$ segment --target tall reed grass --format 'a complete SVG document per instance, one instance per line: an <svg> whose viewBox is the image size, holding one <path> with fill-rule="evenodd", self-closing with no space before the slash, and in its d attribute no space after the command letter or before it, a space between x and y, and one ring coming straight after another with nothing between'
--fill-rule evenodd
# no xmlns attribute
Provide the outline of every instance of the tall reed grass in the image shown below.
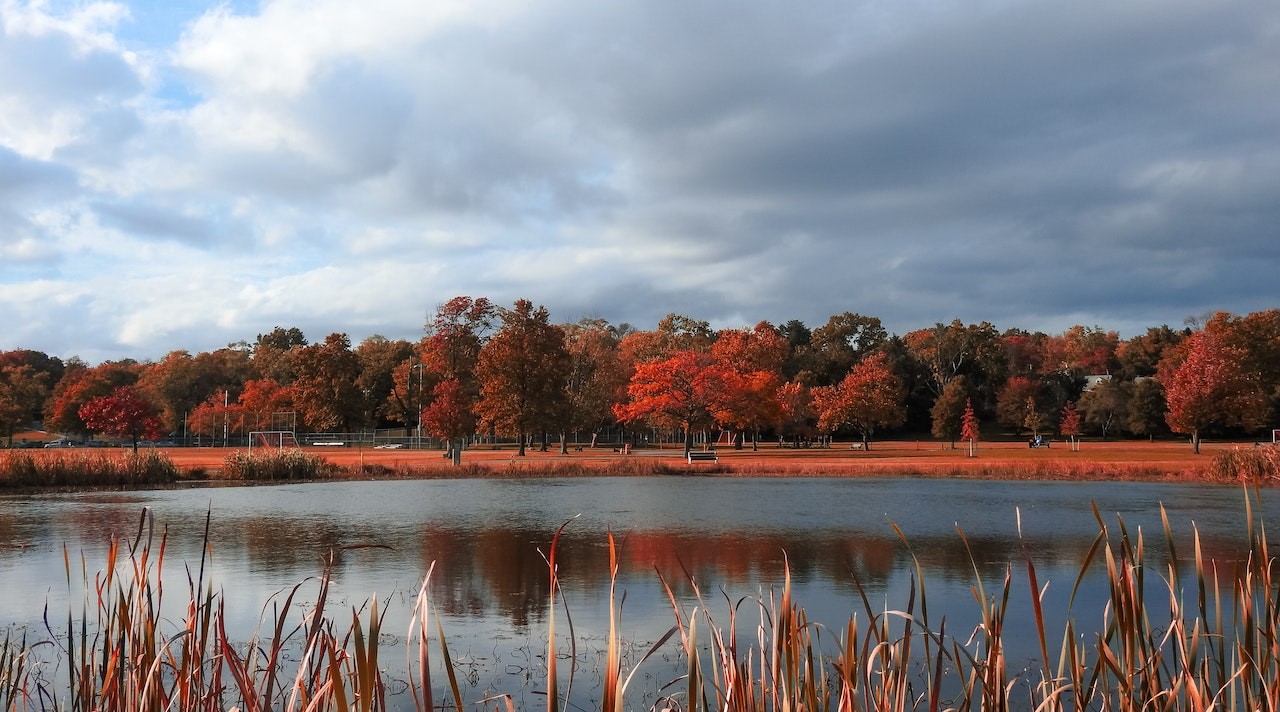
<svg viewBox="0 0 1280 712"><path fill-rule="evenodd" d="M1247 483L1266 484L1280 483L1280 446L1272 444L1261 444L1251 447L1236 446L1216 452L1210 466L1210 473L1217 479L1242 481Z"/></svg>
<svg viewBox="0 0 1280 712"><path fill-rule="evenodd" d="M0 486L27 487L133 486L172 483L180 478L180 471L171 460L162 454L152 451L80 451L72 453L42 453L38 455L28 452L15 450L0 452Z"/></svg>
<svg viewBox="0 0 1280 712"><path fill-rule="evenodd" d="M331 463L323 458L295 449L278 449L252 454L240 451L235 452L225 458L221 472L221 479L250 481L299 480L312 480L332 478L346 473L346 469Z"/></svg>
<svg viewBox="0 0 1280 712"><path fill-rule="evenodd" d="M1172 525L1162 511L1167 564L1151 567L1145 534L1094 512L1099 531L1073 585L1064 628L1050 631L1034 560L1011 561L998 581L983 577L975 562L972 587L977 623L964 630L930 614L923 568L918 561L904 600L876 607L867 593L842 627L832 629L811 620L792 590L789 570L780 591L713 603L687 573L680 587L660 576L672 614L672 627L641 655L624 656L621 618L625 597L616 589L621 551L609 533L609 609L598 704L602 712L644 708L688 712L983 710L1025 709L1034 712L1188 710L1275 710L1280 708L1280 585L1264 528L1247 497L1244 515L1249 554L1238 571L1220 571L1204 554L1193 528L1190 555L1179 559ZM33 644L10 636L0 648L0 703L5 711L264 711L359 710L516 709L513 695L464 700L439 617L432 621L428 572L412 601L406 640L407 698L389 700L383 649L386 609L376 598L342 611L329 600L329 570L267 601L259 628L242 641L228 634L226 601L207 579L209 518L202 560L187 563L180 621L163 616L166 538L144 512L130 541L112 540L103 571L90 577L88 564L63 552L69 591L79 582L85 599L60 622L46 613L47 641ZM544 700L547 712L583 709L572 694L580 653L559 577L561 526L546 555L549 586ZM650 705L628 704L631 683L657 653L674 649L682 665ZM1105 602L1100 610L1075 611L1077 593L1091 570L1105 574ZM1037 660L1011 660L1006 649L1016 631L1033 630ZM1011 626L1010 601L1029 595L1031 620Z"/></svg>

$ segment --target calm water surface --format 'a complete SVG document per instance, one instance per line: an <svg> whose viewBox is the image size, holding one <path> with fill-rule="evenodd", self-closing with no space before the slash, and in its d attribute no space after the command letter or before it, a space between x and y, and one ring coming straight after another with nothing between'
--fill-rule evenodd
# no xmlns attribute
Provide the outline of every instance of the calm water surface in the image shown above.
<svg viewBox="0 0 1280 712"><path fill-rule="evenodd" d="M1245 552L1245 492L1235 487L1109 483L1052 483L891 479L732 479L663 477L535 480L394 481L2 497L0 506L0 622L42 631L42 610L65 611L70 598L62 551L85 563L90 577L102 567L111 535L132 538L144 508L168 537L165 597L179 619L188 572L200 566L206 512L212 515L210 575L241 635L248 636L268 599L300 583L305 602L329 552L337 552L331 601L358 608L375 594L388 606L389 645L402 642L407 610L433 561L430 596L460 663L471 701L493 691L510 692L527 707L541 688L548 586L544 554L557 527L572 519L561 541L562 584L584 658L602 645L608 594L607 530L621 541L620 588L626 591L623 634L645 648L673 623L658 577L667 577L691 606L691 576L715 612L726 597L765 596L779 585L789 562L796 597L815 619L837 628L862 607L858 581L876 607L904 608L917 557L925 574L931 619L948 615L948 631L971 629L978 615L970 590L977 568L987 585L998 585L1011 564L1014 584L1013 618L1025 621L1029 608L1024 559L1033 558L1054 624L1061 624L1073 582L1099 530L1091 504L1118 536L1118 521L1147 537L1149 569L1163 575L1168 559L1158 508L1163 503L1174 526L1179 555L1189 555L1193 522L1208 556L1229 572ZM1104 592L1099 574L1090 576L1076 602L1076 619L1101 620ZM1261 516L1275 522L1280 501L1274 491L1263 491ZM654 686L673 676L655 663ZM581 684L582 705L591 703L590 681Z"/></svg>

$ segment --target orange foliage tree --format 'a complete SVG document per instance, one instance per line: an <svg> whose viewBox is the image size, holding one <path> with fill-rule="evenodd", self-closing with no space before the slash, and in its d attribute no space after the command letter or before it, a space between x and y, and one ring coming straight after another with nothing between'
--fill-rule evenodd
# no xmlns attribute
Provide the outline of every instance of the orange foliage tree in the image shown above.
<svg viewBox="0 0 1280 712"><path fill-rule="evenodd" d="M692 351L676 351L666 358L650 361L638 365L627 389L628 400L615 406L615 413L622 422L644 421L656 427L681 428L684 434L684 448L686 455L692 448L694 431L714 426L713 406L724 389L724 374L709 354Z"/></svg>
<svg viewBox="0 0 1280 712"><path fill-rule="evenodd" d="M1194 452L1199 454L1202 436L1206 429L1215 426L1240 426L1250 430L1260 428L1266 416L1267 400L1260 386L1257 373L1245 369L1246 355L1242 349L1229 345L1218 331L1206 329L1190 336L1182 344L1184 357L1180 363L1168 359L1162 363L1157 377L1164 386L1167 405L1166 422L1173 431L1190 436Z"/></svg>
<svg viewBox="0 0 1280 712"><path fill-rule="evenodd" d="M436 437L446 441L450 441L468 436L475 432L477 420L474 410L474 403L457 380L449 379L440 382L433 388L431 403L422 412L422 422L426 431Z"/></svg>
<svg viewBox="0 0 1280 712"><path fill-rule="evenodd" d="M723 378L723 386L714 399L713 414L717 422L742 434L748 432L752 434L752 449L758 449L759 433L762 428L777 423L781 416L781 406L777 397L782 381L782 367L789 353L789 345L769 322L762 322L752 329L722 330L711 348L711 354L718 364ZM742 437L734 436L735 448L742 448Z"/></svg>
<svg viewBox="0 0 1280 712"><path fill-rule="evenodd" d="M877 353L855 365L839 384L813 389L814 407L818 415L818 430L830 433L847 424L860 433L864 448L868 450L876 427L890 427L902 424L906 419L905 390L901 381L889 366L883 353Z"/></svg>
<svg viewBox="0 0 1280 712"><path fill-rule="evenodd" d="M787 433L791 434L794 444L798 446L801 435L808 437L813 434L813 424L816 417L812 407L812 396L808 388L804 384L792 381L779 386L776 396L779 406L779 420L777 424L780 444Z"/></svg>

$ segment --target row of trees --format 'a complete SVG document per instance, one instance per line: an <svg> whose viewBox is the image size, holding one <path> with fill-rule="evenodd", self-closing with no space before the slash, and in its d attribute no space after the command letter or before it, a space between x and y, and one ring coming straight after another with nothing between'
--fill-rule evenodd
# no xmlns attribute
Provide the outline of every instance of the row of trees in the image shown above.
<svg viewBox="0 0 1280 712"><path fill-rule="evenodd" d="M1010 432L1153 436L1174 432L1188 435L1196 446L1206 433L1252 434L1275 420L1280 404L1280 309L1246 315L1216 314L1175 330L1163 325L1124 341L1113 331L1078 326L1056 335L953 321L899 336L888 333L877 318L845 311L812 330L800 321L715 331L706 322L673 313L649 331L596 319L555 325L546 309L523 299L503 308L484 298L456 297L434 310L418 343L372 336L354 347L347 336L336 332L313 344L297 328L281 328L209 353L176 351L155 362L119 361L94 366L29 350L0 352L0 432L7 436L41 418L47 430L70 434L121 431L103 429L102 398L133 398L146 403L159 431L213 436L295 428L315 432L350 432L371 427L418 427L436 438L451 440L482 432L518 437L521 448L535 436L544 448L557 435L564 449L568 434L651 427L683 432L687 446L699 431L728 431L739 446L768 436L796 439L855 432L869 448L874 435L887 431L929 433L946 442L964 438L963 425L980 421Z"/></svg>

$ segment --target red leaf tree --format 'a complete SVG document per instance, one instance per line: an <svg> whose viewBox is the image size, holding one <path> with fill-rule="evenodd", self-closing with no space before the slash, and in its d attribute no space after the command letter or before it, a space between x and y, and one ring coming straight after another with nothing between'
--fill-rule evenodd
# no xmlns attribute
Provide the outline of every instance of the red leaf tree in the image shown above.
<svg viewBox="0 0 1280 712"><path fill-rule="evenodd" d="M1183 342L1185 357L1180 363L1163 362L1158 377L1164 386L1167 405L1166 422L1173 431L1189 435L1196 455L1200 453L1200 442L1205 429L1215 426L1241 426L1251 430L1260 427L1266 417L1267 403L1257 373L1245 370L1246 355L1241 349L1228 345L1216 331L1206 330L1191 335Z"/></svg>
<svg viewBox="0 0 1280 712"><path fill-rule="evenodd" d="M692 448L694 431L714 426L713 408L724 388L723 374L710 355L691 351L677 351L667 358L651 361L638 365L628 387L628 401L615 406L615 415L624 422L645 421L657 427L682 428L684 433L684 448L686 455Z"/></svg>
<svg viewBox="0 0 1280 712"><path fill-rule="evenodd" d="M980 438L980 432L979 423L971 404L971 400L966 400L964 411L962 416L960 434L961 432L961 438L969 443L969 457L974 457L975 444Z"/></svg>
<svg viewBox="0 0 1280 712"><path fill-rule="evenodd" d="M1059 426L1059 430L1061 435L1068 438L1073 450L1078 450L1076 438L1081 434L1081 416L1074 402L1068 402L1064 407Z"/></svg>
<svg viewBox="0 0 1280 712"><path fill-rule="evenodd" d="M901 425L906 419L905 390L900 379L891 371L884 353L877 353L854 366L839 384L813 389L814 407L818 414L818 429L830 433L842 426L849 425L859 432L865 449L869 448L876 427Z"/></svg>
<svg viewBox="0 0 1280 712"><path fill-rule="evenodd" d="M136 454L139 438L156 438L163 432L157 407L145 399L133 387L120 387L107 396L97 397L87 402L79 408L78 415L89 429L113 437L127 437L131 439L133 449Z"/></svg>

